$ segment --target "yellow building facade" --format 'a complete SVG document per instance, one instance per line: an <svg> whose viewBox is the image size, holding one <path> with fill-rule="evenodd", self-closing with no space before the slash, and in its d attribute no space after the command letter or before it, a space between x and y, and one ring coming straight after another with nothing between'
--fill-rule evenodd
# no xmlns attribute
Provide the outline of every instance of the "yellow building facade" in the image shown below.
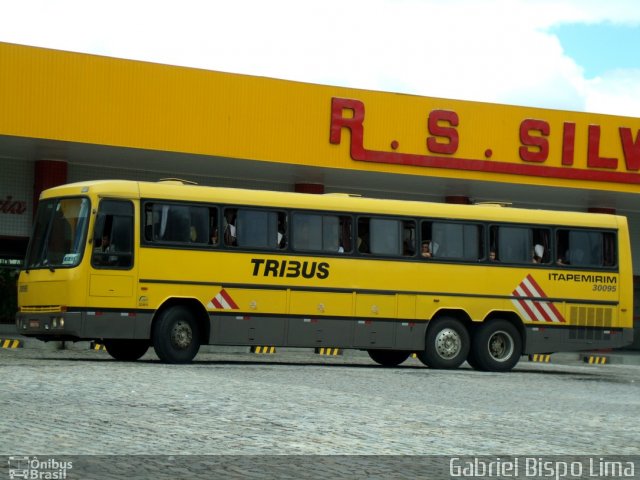
<svg viewBox="0 0 640 480"><path fill-rule="evenodd" d="M65 182L107 178L148 180L174 176L204 184L294 191L359 193L366 196L456 202L500 201L526 208L614 212L629 217L635 274L640 275L640 118L625 117L433 98L296 82L149 63L0 43L0 169L0 255L6 263L23 252L40 190Z"/></svg>

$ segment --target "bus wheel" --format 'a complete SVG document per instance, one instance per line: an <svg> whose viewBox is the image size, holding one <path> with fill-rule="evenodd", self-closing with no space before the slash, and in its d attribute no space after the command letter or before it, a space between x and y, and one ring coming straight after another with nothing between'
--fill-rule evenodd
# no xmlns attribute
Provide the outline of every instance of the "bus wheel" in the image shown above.
<svg viewBox="0 0 640 480"><path fill-rule="evenodd" d="M154 350L161 361L168 363L189 363L196 355L200 347L200 342L198 326L194 317L190 310L183 306L173 306L163 311L154 326L152 335Z"/></svg>
<svg viewBox="0 0 640 480"><path fill-rule="evenodd" d="M474 336L472 348L470 356L479 369L488 371L503 372L511 370L519 361L522 351L522 339L516 327L508 321L500 319L494 319L480 326Z"/></svg>
<svg viewBox="0 0 640 480"><path fill-rule="evenodd" d="M147 351L149 347L149 340L116 339L104 340L105 347L110 356L119 361L135 361L142 357Z"/></svg>
<svg viewBox="0 0 640 480"><path fill-rule="evenodd" d="M392 350L368 350L368 353L372 360L381 365L387 367L394 367L399 365L405 361L409 357L410 353L406 351Z"/></svg>
<svg viewBox="0 0 640 480"><path fill-rule="evenodd" d="M426 336L425 349L417 354L418 358L426 365L431 368L440 369L454 369L460 366L467 358L470 347L470 337L468 332L464 325L458 320L452 317L443 317L433 321L428 327Z"/></svg>

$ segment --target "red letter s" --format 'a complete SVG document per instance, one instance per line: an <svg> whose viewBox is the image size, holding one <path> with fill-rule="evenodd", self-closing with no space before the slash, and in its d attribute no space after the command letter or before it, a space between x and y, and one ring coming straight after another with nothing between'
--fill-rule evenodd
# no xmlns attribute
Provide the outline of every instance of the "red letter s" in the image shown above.
<svg viewBox="0 0 640 480"><path fill-rule="evenodd" d="M428 121L428 129L431 136L427 138L427 147L429 151L433 153L450 154L454 154L457 150L459 143L459 136L456 128L459 123L459 118L456 112L445 110L434 110L429 114ZM437 137L439 137L447 139L446 143L439 142ZM451 126L441 126L438 122L446 122Z"/></svg>
<svg viewBox="0 0 640 480"><path fill-rule="evenodd" d="M549 146L547 138L550 132L550 127L547 121L531 119L524 119L520 126L520 140L522 144L519 150L521 160L529 162L536 162L540 163L547 160L549 152ZM535 135L531 135L531 131L539 132L540 136ZM532 150L527 147L536 147Z"/></svg>

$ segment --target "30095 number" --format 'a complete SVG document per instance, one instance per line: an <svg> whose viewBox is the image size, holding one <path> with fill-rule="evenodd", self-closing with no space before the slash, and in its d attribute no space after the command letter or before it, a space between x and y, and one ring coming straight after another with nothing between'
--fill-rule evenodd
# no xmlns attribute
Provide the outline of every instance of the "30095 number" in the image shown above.
<svg viewBox="0 0 640 480"><path fill-rule="evenodd" d="M592 291L603 292L614 292L618 289L616 285L610 285L594 284L592 290Z"/></svg>

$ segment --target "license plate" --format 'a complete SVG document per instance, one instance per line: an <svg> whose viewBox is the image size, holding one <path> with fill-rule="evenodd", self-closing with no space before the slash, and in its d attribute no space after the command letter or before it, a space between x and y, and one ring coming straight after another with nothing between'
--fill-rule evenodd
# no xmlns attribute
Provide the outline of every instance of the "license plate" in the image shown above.
<svg viewBox="0 0 640 480"><path fill-rule="evenodd" d="M32 328L40 328L40 321L35 319L30 319L29 322L29 327Z"/></svg>

